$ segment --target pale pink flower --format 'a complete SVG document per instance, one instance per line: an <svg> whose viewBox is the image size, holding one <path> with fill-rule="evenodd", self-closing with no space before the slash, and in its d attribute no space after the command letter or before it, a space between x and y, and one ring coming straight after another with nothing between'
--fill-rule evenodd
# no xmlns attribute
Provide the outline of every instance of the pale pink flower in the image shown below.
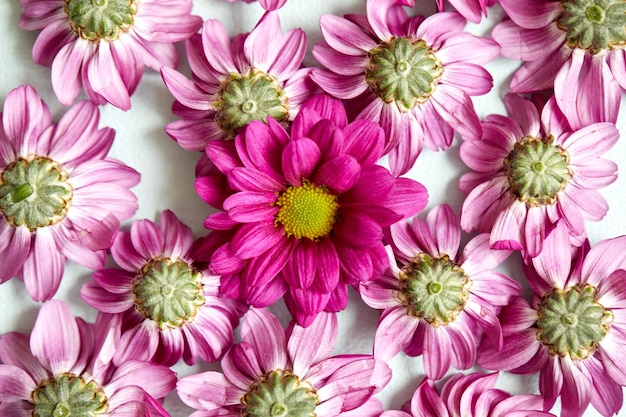
<svg viewBox="0 0 626 417"><path fill-rule="evenodd" d="M52 123L49 109L31 86L21 86L10 92L6 98L0 131L0 265L0 283L18 275L24 280L28 293L34 300L43 301L53 297L60 283L67 258L92 269L102 268L106 257L105 250L110 247L122 221L131 217L137 209L136 197L130 190L140 179L138 173L120 162L106 157L116 133L110 128L98 129L99 115L98 108L90 102L82 102L69 109L57 124Z"/></svg>
<svg viewBox="0 0 626 417"><path fill-rule="evenodd" d="M222 360L223 373L212 371L184 377L177 383L177 390L180 397L186 404L197 410L191 417L212 416L279 416L356 417L360 416L377 417L382 410L380 402L372 397L386 385L391 377L391 371L385 363L375 359L372 355L348 354L330 357L337 334L337 321L334 313L320 313L309 327L303 328L292 322L286 332L272 314L264 310L251 309L244 318L241 329L241 342L233 347Z"/></svg>
<svg viewBox="0 0 626 417"><path fill-rule="evenodd" d="M62 104L71 105L83 88L91 101L97 104L110 103L124 110L131 108L130 97L135 90L142 76L145 65L157 71L161 66L176 67L178 57L173 43L187 39L199 30L203 20L199 17L190 15L193 0L19 0L23 10L19 26L26 30L41 30L33 47L33 59L38 64L51 67L53 89Z"/></svg>
<svg viewBox="0 0 626 417"><path fill-rule="evenodd" d="M490 115L483 122L483 137L479 140L463 142L460 152L461 158L474 171L461 176L460 190L467 194L461 214L461 226L466 231L478 230L491 233L490 242L493 248L520 250L527 256L533 257L541 252L543 241L560 219L566 223L573 244L581 245L586 236L584 220L600 221L608 210L608 204L598 190L616 180L616 163L601 157L618 141L619 133L613 123L598 123L574 130L551 98L543 109L541 115L531 102L509 93L505 98L505 105L510 116Z"/></svg>
<svg viewBox="0 0 626 417"><path fill-rule="evenodd" d="M409 18L403 8L394 5L396 0L367 0L367 16L349 15L343 18L332 15L323 15L320 24L325 41L314 46L313 53L317 60L328 69L314 69L311 78L327 93L341 99L348 100L346 104L357 117L378 123L383 127L386 136L385 153L389 153L389 161L393 175L405 174L413 165L425 144L433 150L446 149L452 144L455 129L466 139L480 138L481 126L470 96L485 94L492 88L492 76L481 66L499 55L499 46L493 40L472 35L463 31L467 22L459 13L444 12L433 15L425 19L421 16Z"/></svg>
<svg viewBox="0 0 626 417"><path fill-rule="evenodd" d="M371 307L384 310L377 326L374 345L374 355L378 358L387 361L401 351L413 356L423 355L425 372L428 378L441 379L451 365L457 369L467 369L474 365L477 347L483 330L496 346L502 343L500 324L497 318L498 311L519 293L520 288L517 282L494 270L509 255L510 251L496 251L489 249L488 234L482 234L472 239L465 247L462 254L457 257L460 241L460 229L455 214L449 206L441 205L431 210L425 221L413 217L412 224L405 220L392 225L390 232L393 251L390 269L381 277L361 284L360 290L363 300Z"/></svg>
<svg viewBox="0 0 626 417"><path fill-rule="evenodd" d="M259 4L266 10L275 10L279 9L285 4L287 0L259 0ZM247 3L251 3L257 0L228 0L226 1L232 2L243 1Z"/></svg>
<svg viewBox="0 0 626 417"><path fill-rule="evenodd" d="M160 401L175 388L176 374L165 366L142 361L126 361L114 367L109 358L115 350L115 338L108 323L99 317L93 325L73 316L68 306L61 301L51 300L42 305L30 336L15 332L0 335L0 394L0 415L14 417L49 416L73 416L100 415L126 417L170 416L168 412L160 405Z"/></svg>

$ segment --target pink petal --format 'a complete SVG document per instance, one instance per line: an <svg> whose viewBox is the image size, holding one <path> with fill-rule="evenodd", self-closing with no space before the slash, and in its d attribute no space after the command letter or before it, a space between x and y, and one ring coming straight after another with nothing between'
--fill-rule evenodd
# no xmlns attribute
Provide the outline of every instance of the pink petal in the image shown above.
<svg viewBox="0 0 626 417"><path fill-rule="evenodd" d="M50 112L46 104L42 100L32 86L22 86L12 90L7 96L5 100L2 118L4 133L6 137L12 144L12 148L20 155L27 155L36 151L37 142L41 134L51 123L51 119Z"/></svg>
<svg viewBox="0 0 626 417"><path fill-rule="evenodd" d="M384 311L377 325L374 343L374 356L378 359L387 362L397 355L400 351L404 351L410 343L420 323L420 319L408 315L405 307L401 306ZM429 324L423 323L422 325L426 326Z"/></svg>
<svg viewBox="0 0 626 417"><path fill-rule="evenodd" d="M0 390L0 405L8 403L27 401L31 399L31 393L36 389L38 384L33 381L32 377L23 370L15 366L9 365L0 365L0 385L2 386L2 390Z"/></svg>
<svg viewBox="0 0 626 417"><path fill-rule="evenodd" d="M539 29L548 25L560 16L561 10L556 3L550 2L546 2L539 0L526 0L523 5L514 0L501 0L500 4L510 18L519 25L525 28Z"/></svg>
<svg viewBox="0 0 626 417"><path fill-rule="evenodd" d="M343 143L344 152L354 157L360 164L372 163L376 163L382 155L385 138L384 137L384 131L377 125L367 120L359 119L351 123L343 129L344 137L344 145Z"/></svg>
<svg viewBox="0 0 626 417"><path fill-rule="evenodd" d="M280 369L286 369L287 363L287 343L284 332L279 322L272 314L265 310L261 309L251 309L242 324L241 331L241 336L243 341L252 345L259 359L261 368L265 371Z"/></svg>
<svg viewBox="0 0 626 417"><path fill-rule="evenodd" d="M448 417L449 415L446 405L435 390L432 382L425 378L419 385L412 398L410 407L414 416L433 417Z"/></svg>
<svg viewBox="0 0 626 417"><path fill-rule="evenodd" d="M114 393L123 387L135 385L143 389L149 395L156 399L160 399L164 397L174 389L176 382L176 374L166 366L161 365L148 362L134 361L130 361L120 365L111 378L111 382L107 385L107 389Z"/></svg>
<svg viewBox="0 0 626 417"><path fill-rule="evenodd" d="M472 102L467 93L452 86L440 84L431 98L433 106L442 118L453 127L464 139L471 140L479 139L481 137L482 129L480 125L480 121L477 115Z"/></svg>
<svg viewBox="0 0 626 417"><path fill-rule="evenodd" d="M150 361L153 357L158 347L159 341L159 330L156 322L149 320L144 320L138 322L135 326L124 332L119 340L117 349L113 358L113 363L118 367L128 362L141 361Z"/></svg>
<svg viewBox="0 0 626 417"><path fill-rule="evenodd" d="M287 348L293 364L293 370L296 375L300 375L304 377L308 372L310 367L329 357L333 349L337 332L337 319L335 314L322 312L317 317L312 324L305 328L297 325L294 326L289 337Z"/></svg>
<svg viewBox="0 0 626 417"><path fill-rule="evenodd" d="M376 47L377 43L363 32L359 26L343 18L328 14L322 16L320 20L320 27L323 35L329 46L337 51L347 55L356 56L361 56L365 54Z"/></svg>
<svg viewBox="0 0 626 417"><path fill-rule="evenodd" d="M382 242L383 234L380 225L369 217L361 213L355 212L345 216L336 223L333 228L334 233L341 239L348 244L354 247L361 247L365 248L370 247Z"/></svg>
<svg viewBox="0 0 626 417"><path fill-rule="evenodd" d="M362 75L348 76L339 75L323 69L314 69L310 76L313 81L327 93L334 97L342 99L352 99L367 91L368 87L367 83Z"/></svg>
<svg viewBox="0 0 626 417"><path fill-rule="evenodd" d="M92 90L103 97L109 102L115 106L123 110L127 110L131 107L129 93L121 77L119 70L116 66L108 42L100 42L97 50L97 54L89 61L87 71L87 76Z"/></svg>
<svg viewBox="0 0 626 417"><path fill-rule="evenodd" d="M285 239L282 230L274 225L273 220L268 221L261 223L248 223L241 226L232 239L231 246L234 250L235 255L243 259L249 259L266 253L268 249Z"/></svg>
<svg viewBox="0 0 626 417"><path fill-rule="evenodd" d="M0 336L0 361L6 365L11 365L25 371L31 376L34 381L42 381L48 378L48 373L39 362L31 353L29 343L29 336L21 333L13 332L8 332Z"/></svg>
<svg viewBox="0 0 626 417"><path fill-rule="evenodd" d="M321 158L321 153L317 144L313 141L307 138L300 138L300 139L292 141L283 149L282 156L282 160L283 172L285 177L289 183L295 186L300 186L302 179L309 178L313 172Z"/></svg>
<svg viewBox="0 0 626 417"><path fill-rule="evenodd" d="M144 259L149 260L157 257L163 255L165 241L161 229L151 221L145 219L134 222L131 228L130 235L134 247L137 251Z"/></svg>
<svg viewBox="0 0 626 417"><path fill-rule="evenodd" d="M573 362L569 355L558 359L561 365L563 376L563 385L561 393L562 407L563 414L568 415L572 415L581 414L589 405L591 398L591 387L593 383L587 373L578 368L579 364ZM584 364L582 366L584 370Z"/></svg>
<svg viewBox="0 0 626 417"><path fill-rule="evenodd" d="M343 193L354 187L359 179L361 171L361 165L352 157L348 155L341 155L322 164L314 176L313 181L316 185L326 185L333 193Z"/></svg>
<svg viewBox="0 0 626 417"><path fill-rule="evenodd" d="M262 17L253 31L249 33L244 42L244 47L243 51L250 65L259 69L267 72L275 61L278 54L283 52L279 43L273 41L273 37L280 33L280 24L278 12L267 12Z"/></svg>
<svg viewBox="0 0 626 417"><path fill-rule="evenodd" d="M109 292L93 282L86 282L81 289L81 297L86 303L100 311L113 314L122 313L134 307L135 304L130 293L124 294L117 294Z"/></svg>
<svg viewBox="0 0 626 417"><path fill-rule="evenodd" d="M449 369L453 352L450 339L446 329L437 329L427 324L424 326L425 330L423 351L424 361L424 366L425 374L430 378L436 380L441 379Z"/></svg>
<svg viewBox="0 0 626 417"><path fill-rule="evenodd" d="M38 228L34 236L31 246L31 251L23 266L22 275L28 292L32 299L38 301L45 301L51 299L55 294L60 284L63 275L65 264L65 258L57 248L57 245L49 228Z"/></svg>
<svg viewBox="0 0 626 417"><path fill-rule="evenodd" d="M54 59L51 66L51 77L53 90L61 103L67 105L72 104L78 95L83 84L81 74L83 70L83 66L87 60L95 51L93 44L87 41L78 39L76 42L65 45L59 52Z"/></svg>
<svg viewBox="0 0 626 417"><path fill-rule="evenodd" d="M389 28L387 20L387 13L390 8L395 5L396 1L394 0L372 0L367 2L366 9L369 25L370 23L372 29L383 42L391 39L392 35Z"/></svg>
<svg viewBox="0 0 626 417"><path fill-rule="evenodd" d="M195 83L176 70L163 66L161 69L161 75L166 86L172 95L182 104L192 109L199 110L214 110L214 106L211 104L212 100L212 97L199 89Z"/></svg>
<svg viewBox="0 0 626 417"><path fill-rule="evenodd" d="M459 222L452 208L446 204L435 206L428 214L427 219L427 223L431 233L435 238L438 254L446 254L455 259L460 243L460 233Z"/></svg>
<svg viewBox="0 0 626 417"><path fill-rule="evenodd" d="M363 75L367 69L369 64L369 59L364 55L353 56L349 55L345 55L337 52L324 42L321 42L314 45L312 52L317 61L334 73L343 76L355 76L360 74Z"/></svg>
<svg viewBox="0 0 626 417"><path fill-rule="evenodd" d="M535 61L548 56L563 44L567 33L560 29L554 24L538 29L520 28L511 19L500 23L494 28L492 36L501 46L501 51L502 55L508 58L525 61Z"/></svg>
<svg viewBox="0 0 626 417"><path fill-rule="evenodd" d="M223 24L219 20L213 19L208 19L204 24L202 30L202 43L204 48L204 52L207 60L216 70L223 74L239 73L233 61L230 43L230 38Z"/></svg>
<svg viewBox="0 0 626 417"><path fill-rule="evenodd" d="M475 64L464 62L458 62L454 63L450 63L445 66L445 70L440 81L464 91L471 96L483 95L489 92L493 86L493 81L492 77L487 70L480 66Z"/></svg>
<svg viewBox="0 0 626 417"><path fill-rule="evenodd" d="M544 348L536 337L536 329L532 328L522 331L508 334L504 333L504 341L502 350L498 351L495 347L490 344L482 343L479 350L478 364L483 367L494 370L513 370L526 364L532 359L539 349Z"/></svg>
<svg viewBox="0 0 626 417"><path fill-rule="evenodd" d="M524 227L527 210L526 204L515 199L508 208L500 213L496 219L491 233L490 242L491 247L495 249L516 250L522 250L525 244L524 235Z"/></svg>
<svg viewBox="0 0 626 417"><path fill-rule="evenodd" d="M186 376L180 379L177 384L177 392L183 402L189 406L198 410L212 409L227 405L238 404L241 398L245 395L244 391L232 385L228 379L221 373L213 371L205 372Z"/></svg>

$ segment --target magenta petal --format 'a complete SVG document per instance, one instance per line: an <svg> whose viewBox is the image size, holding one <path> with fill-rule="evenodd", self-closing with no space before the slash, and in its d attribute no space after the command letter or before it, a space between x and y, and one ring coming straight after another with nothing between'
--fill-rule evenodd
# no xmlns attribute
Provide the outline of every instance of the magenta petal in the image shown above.
<svg viewBox="0 0 626 417"><path fill-rule="evenodd" d="M316 279L313 284L318 291L325 292L333 291L338 285L340 276L339 259L334 245L330 238L322 238L316 245Z"/></svg>
<svg viewBox="0 0 626 417"><path fill-rule="evenodd" d="M603 415L613 415L618 414L623 405L623 398L622 387L611 378L603 368L603 363L594 356L585 359L585 366L589 374L592 381L592 391L591 404Z"/></svg>
<svg viewBox="0 0 626 417"><path fill-rule="evenodd" d="M257 223L246 223L241 226L232 239L231 246L234 250L235 255L243 259L248 259L256 257L266 252L284 238L282 230L274 225L271 218L269 222Z"/></svg>
<svg viewBox="0 0 626 417"><path fill-rule="evenodd" d="M132 328L123 333L119 342L113 361L116 366L123 364L128 361L148 361L152 359L158 347L159 341L159 331L156 322L149 320L143 320L138 323Z"/></svg>
<svg viewBox="0 0 626 417"><path fill-rule="evenodd" d="M259 359L261 368L265 371L277 369L286 369L288 359L286 354L287 342L282 327L276 318L270 313L263 309L251 309L247 314L242 324L241 333L242 341L248 343L253 346Z"/></svg>
<svg viewBox="0 0 626 417"><path fill-rule="evenodd" d="M344 137L344 152L354 157L360 164L372 163L376 163L382 155L384 143L384 131L377 125L367 120L359 119L350 124L343 129Z"/></svg>
<svg viewBox="0 0 626 417"><path fill-rule="evenodd" d="M434 385L432 381L424 378L415 392L412 398L410 407L413 415L424 417L448 417L449 415L447 407L441 398L434 389Z"/></svg>
<svg viewBox="0 0 626 417"><path fill-rule="evenodd" d="M626 385L626 369L624 369L623 360L623 351L624 347L623 340L613 335L608 335L602 342L600 345L600 355L604 368L610 377L620 385Z"/></svg>
<svg viewBox="0 0 626 417"><path fill-rule="evenodd" d="M317 251L318 243L306 238L301 240L294 247L291 258L288 260L282 273L283 276L290 286L305 289L311 286L316 275Z"/></svg>
<svg viewBox="0 0 626 417"><path fill-rule="evenodd" d="M224 201L223 207L229 213L219 213L221 216L216 216L217 213L210 215L205 222L205 226L210 229L214 229L218 222L222 221L223 227L218 228L223 229L229 225L235 226L239 223L247 223L258 222L273 218L278 212L280 208L274 205L277 197L274 193L264 192L266 193L243 191L232 195Z"/></svg>
<svg viewBox="0 0 626 417"><path fill-rule="evenodd" d="M337 235L341 239L350 246L366 248L371 247L382 242L383 235L381 227L379 224L366 215L357 212L345 213L344 216L334 225L333 230Z"/></svg>
<svg viewBox="0 0 626 417"><path fill-rule="evenodd" d="M451 341L446 329L436 328L428 324L424 326L425 330L424 339L424 349L423 353L425 374L430 378L436 380L441 379L449 369L451 362L451 357L453 353Z"/></svg>
<svg viewBox="0 0 626 417"><path fill-rule="evenodd" d="M593 383L590 378L587 372L583 372L585 365L583 364L579 370L579 363L574 363L570 357L568 356L559 359L561 365L563 376L563 387L561 393L563 415L580 415L589 405L591 398L591 387Z"/></svg>
<svg viewBox="0 0 626 417"><path fill-rule="evenodd" d="M313 178L313 182L317 185L324 185L334 192L338 193L342 193L347 191L354 187L358 180L361 173L361 165L352 157L348 155L341 155L326 162L320 167Z"/></svg>
<svg viewBox="0 0 626 417"><path fill-rule="evenodd" d="M313 140L306 138L301 138L292 141L285 146L282 153L282 164L284 176L291 185L300 186L302 179L309 178L313 172L321 158L321 153L319 147Z"/></svg>
<svg viewBox="0 0 626 417"><path fill-rule="evenodd" d="M502 351L498 351L492 345L483 343L480 347L478 360L478 364L488 369L499 370L511 370L523 366L532 358L538 350L544 348L536 338L536 329L530 328L523 331L508 334L504 333L504 339Z"/></svg>
<svg viewBox="0 0 626 417"><path fill-rule="evenodd" d="M135 306L133 299L126 294L115 294L107 291L95 283L93 282L86 282L81 289L81 297L86 303L98 310L107 313L122 313Z"/></svg>
<svg viewBox="0 0 626 417"><path fill-rule="evenodd" d="M459 223L455 213L449 205L444 204L434 207L428 214L427 219L427 223L432 234L435 238L437 246L437 252L440 254L446 254L451 257L455 257L460 244L460 232Z"/></svg>

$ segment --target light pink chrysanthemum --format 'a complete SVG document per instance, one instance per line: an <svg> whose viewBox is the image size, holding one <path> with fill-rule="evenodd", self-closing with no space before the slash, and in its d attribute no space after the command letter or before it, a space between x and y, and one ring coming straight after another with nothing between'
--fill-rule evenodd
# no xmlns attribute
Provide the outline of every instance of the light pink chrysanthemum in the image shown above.
<svg viewBox="0 0 626 417"><path fill-rule="evenodd" d="M222 290L229 296L240 298L257 307L270 305L286 293L285 302L299 325L307 326L321 310L338 311L347 306L347 286L376 277L387 268L388 258L384 250L382 228L418 212L426 205L427 191L422 185L410 179L393 177L385 167L376 164L382 153L384 134L379 126L364 119L348 124L342 103L327 96L316 96L305 104L293 123L291 137L271 117L266 124L254 120L234 141L211 141L207 147L207 155L216 168L196 179L196 190L206 202L223 211L210 215L205 222L206 227L227 235L210 256L212 272L222 276Z"/></svg>
<svg viewBox="0 0 626 417"><path fill-rule="evenodd" d="M173 43L187 39L201 28L202 18L190 15L193 0L111 0L103 1L81 0L19 0L23 10L19 26L26 30L41 30L33 47L33 58L36 63L51 67L53 90L64 105L71 105L83 88L90 100L98 104L110 103L124 110L131 108L130 97L139 83L145 66L158 70L161 66L176 67L178 58Z"/></svg>
<svg viewBox="0 0 626 417"><path fill-rule="evenodd" d="M512 91L518 93L532 92L554 87L557 103L575 128L598 122L616 122L621 95L626 86L626 57L624 47L626 40L626 17L623 0L501 0L500 4L510 18L497 25L492 32L492 36L502 47L502 56L523 61L523 66L515 73L510 86Z"/></svg>
<svg viewBox="0 0 626 417"><path fill-rule="evenodd" d="M473 373L468 375L458 374L451 377L443 386L439 394L436 390L433 381L425 379L421 382L414 394L410 403L405 404L404 411L386 411L379 417L455 417L459 416L468 417L549 417L554 415L543 411L543 398L536 395L512 395L495 387L498 373L487 374Z"/></svg>
<svg viewBox="0 0 626 417"><path fill-rule="evenodd" d="M392 255L391 267L383 276L360 285L362 299L373 308L384 309L375 334L374 354L377 358L387 361L401 351L413 356L423 355L426 376L432 379L441 379L451 365L457 369L467 369L474 364L482 329L497 347L503 342L497 315L500 309L519 293L520 288L518 283L493 269L509 256L510 251L496 251L489 249L488 234L481 234L469 242L457 260L457 254L460 242L460 229L455 214L449 206L441 205L431 210L425 222L415 217L410 224L406 219L391 226L391 238L395 259Z"/></svg>
<svg viewBox="0 0 626 417"><path fill-rule="evenodd" d="M109 357L115 349L115 337L110 330L109 323L98 318L95 325L74 317L66 304L60 301L52 300L43 304L40 310L31 335L13 332L0 335L0 383L0 415L15 417L48 416L75 416L100 415L126 417L170 416L160 404L161 399L175 388L176 374L165 366L142 361L127 361L113 367Z"/></svg>
<svg viewBox="0 0 626 417"><path fill-rule="evenodd" d="M222 362L223 373L211 371L182 378L177 385L178 394L186 404L198 410L191 417L215 415L224 416L278 416L307 417L312 415L320 417L338 417L379 416L382 410L380 402L371 397L386 385L391 377L391 371L385 363L375 359L372 355L352 354L329 357L332 352L337 332L337 321L334 313L320 313L309 327L304 328L292 323L286 332L272 314L264 310L251 309L242 322L241 333L242 341L227 352Z"/></svg>
<svg viewBox="0 0 626 417"><path fill-rule="evenodd" d="M212 19L205 22L201 35L193 36L186 44L187 54L193 74L193 81L173 69L163 67L162 74L165 84L176 100L172 111L182 119L166 125L166 132L185 149L202 151L210 140L231 139L253 120L266 121L269 116L282 123L294 119L301 105L309 96L313 89L309 77L310 69L300 69L306 50L306 34L300 29L293 29L282 35L277 12L266 12L252 32L238 35L231 41L222 22Z"/></svg>
<svg viewBox="0 0 626 417"><path fill-rule="evenodd" d="M259 4L266 10L275 10L279 9L285 4L287 0L259 0ZM232 2L243 1L247 3L251 3L257 0L228 0L226 1Z"/></svg>
<svg viewBox="0 0 626 417"><path fill-rule="evenodd" d="M322 16L320 24L325 40L314 47L313 54L321 64L329 69L314 69L311 78L324 90L335 97L348 100L347 105L361 118L381 124L386 134L385 153L390 152L389 161L393 175L401 175L411 168L422 149L424 143L431 149L446 149L452 144L455 129L466 139L480 138L481 126L470 96L485 94L492 88L492 77L482 66L499 55L499 46L493 40L474 36L463 31L467 22L459 13L441 12L425 19L420 16L409 18L403 8L394 5L396 0L367 0L367 18L351 14L343 18L332 15Z"/></svg>
<svg viewBox="0 0 626 417"><path fill-rule="evenodd" d="M499 351L488 345L480 345L478 363L488 369L509 370L514 373L527 374L540 372L539 387L545 401L545 410L550 409L560 395L563 416L581 416L590 403L604 416L608 417L619 412L623 402L622 386L626 386L626 367L624 360L626 345L626 240L624 236L600 242L589 251L585 245L578 249L578 255L572 260L566 228L560 222L545 241L544 249L532 262L532 267L526 267L526 275L536 294L531 304L520 298L504 309L500 317L504 336L503 348Z"/></svg>
<svg viewBox="0 0 626 417"><path fill-rule="evenodd" d="M216 361L233 344L233 331L245 309L241 303L219 296L220 278L209 274L207 270L196 268L190 250L194 240L191 229L181 223L171 211L167 210L162 213L159 227L149 220L140 220L133 223L129 232L119 232L111 250L114 259L122 269L104 269L93 273L94 282L86 283L81 290L82 298L90 305L102 312L121 316L122 332L119 354L114 359L115 363L129 359L150 360L173 366L182 356L187 364L194 364L198 355L208 362Z"/></svg>
<svg viewBox="0 0 626 417"><path fill-rule="evenodd" d="M577 130L572 129L552 98L546 103L541 115L531 102L509 93L505 98L505 105L510 116L490 115L483 122L483 136L480 140L463 142L460 152L461 158L474 172L467 173L460 179L460 190L468 195L463 205L460 224L465 231L478 230L491 233L490 242L493 248L520 250L532 258L541 252L542 242L559 220L566 221L573 244L581 245L585 238L584 219L598 221L605 215L608 205L598 189L612 183L616 178L616 164L602 157L617 141L619 134L613 123L597 123Z"/></svg>
<svg viewBox="0 0 626 417"><path fill-rule="evenodd" d="M71 108L57 124L52 124L49 109L31 86L21 86L10 92L6 98L0 131L0 266L0 283L18 275L23 278L29 295L36 301L51 299L59 287L67 258L87 267L95 269L103 267L106 257L105 250L110 247L122 221L131 217L137 209L136 197L129 189L139 182L139 174L120 162L106 157L116 133L110 128L98 129L99 115L97 107L89 102L82 102Z"/></svg>

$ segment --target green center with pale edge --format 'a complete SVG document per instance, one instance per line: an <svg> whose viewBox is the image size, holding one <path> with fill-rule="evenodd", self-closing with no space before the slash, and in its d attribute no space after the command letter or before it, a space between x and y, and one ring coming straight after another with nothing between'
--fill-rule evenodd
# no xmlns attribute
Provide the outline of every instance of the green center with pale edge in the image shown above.
<svg viewBox="0 0 626 417"><path fill-rule="evenodd" d="M443 67L433 52L424 41L401 37L391 39L388 43L383 43L368 53L370 62L365 77L371 91L387 103L396 103L401 112L406 112L412 109L417 105L426 101L433 93L443 73Z"/></svg>
<svg viewBox="0 0 626 417"><path fill-rule="evenodd" d="M61 168L59 164L45 157L35 157L31 159L25 159L20 157L8 165L0 174L0 212L4 214L8 224L16 227L24 225L33 231L37 228L49 226L57 223L64 219L72 200L73 188L67 181L68 174Z"/></svg>
<svg viewBox="0 0 626 417"><path fill-rule="evenodd" d="M435 327L448 324L453 321L463 309L468 298L471 281L462 269L446 255L436 258L425 253L421 253L414 258L413 262L403 267L400 273L399 279L400 289L399 296L409 315L414 317L421 318Z"/></svg>
<svg viewBox="0 0 626 417"><path fill-rule="evenodd" d="M581 48L587 50L591 53L596 53L603 49L622 48L626 41L626 0L568 0L561 2L562 13L557 22L558 26L567 33L567 44L573 48Z"/></svg>
<svg viewBox="0 0 626 417"><path fill-rule="evenodd" d="M510 186L510 191L516 198L532 207L537 206L554 204L557 200L558 193L564 190L572 176L572 172L569 166L569 156L566 150L557 145L553 145L552 136L545 140L528 137L516 143L514 148L504 160L504 167Z"/></svg>
<svg viewBox="0 0 626 417"><path fill-rule="evenodd" d="M539 319L536 324L537 328L537 337L549 350L554 355L564 356L568 355L573 359L584 359L593 354L599 342L604 338L608 331L613 318L611 311L606 309L596 301L596 288L590 285L575 287L565 290L555 289L550 294L543 298L538 309Z"/></svg>
<svg viewBox="0 0 626 417"><path fill-rule="evenodd" d="M241 400L243 417L316 417L315 410L319 400L316 392L310 384L300 381L298 377L289 371L275 370L268 373L263 377L253 383L249 390Z"/></svg>
<svg viewBox="0 0 626 417"><path fill-rule="evenodd" d="M128 31L134 22L134 17L137 12L138 0L65 0L64 11L69 16L70 26L75 33L82 38L90 41L109 40L115 40L123 33Z"/></svg>
<svg viewBox="0 0 626 417"><path fill-rule="evenodd" d="M183 261L166 258L162 259L155 259L146 264L135 279L132 288L135 298L135 308L148 319L155 321L161 329L181 327L185 323L193 320L198 310L205 302L202 281L202 273L196 270Z"/></svg>
<svg viewBox="0 0 626 417"><path fill-rule="evenodd" d="M34 403L33 417L90 417L107 414L108 405L106 396L103 390L93 381L87 383L80 377L69 374L65 374L55 379L46 381L31 393L33 405Z"/></svg>

